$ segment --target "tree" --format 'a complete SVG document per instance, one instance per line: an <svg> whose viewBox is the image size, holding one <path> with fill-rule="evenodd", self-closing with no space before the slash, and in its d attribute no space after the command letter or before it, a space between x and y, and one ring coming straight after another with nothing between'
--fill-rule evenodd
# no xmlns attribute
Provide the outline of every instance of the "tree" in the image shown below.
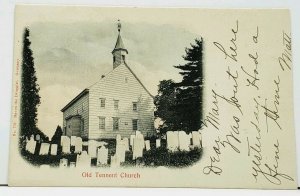
<svg viewBox="0 0 300 196"><path fill-rule="evenodd" d="M30 32L28 28L25 28L23 38L22 66L21 85L21 100L20 123L21 129L19 135L24 136L29 138L32 134L36 134L38 132L37 123L38 119L37 118L37 108L40 104L39 87L37 83L36 71L35 71L33 54L30 48L31 43L29 39Z"/></svg>
<svg viewBox="0 0 300 196"><path fill-rule="evenodd" d="M154 102L156 106L155 116L161 118L164 123L159 127L161 132L163 133L169 130L183 130L189 132L197 130L201 127L202 109L202 89L203 83L202 60L202 52L203 48L202 46L203 40L195 39L196 44L191 44L191 48L185 48L186 55L182 57L187 63L183 65L173 66L176 68L182 70L178 73L183 76L182 82L176 83L171 80L166 80L160 81L158 92L158 95L155 97Z"/></svg>
<svg viewBox="0 0 300 196"><path fill-rule="evenodd" d="M176 83L172 80L162 80L164 81L160 81L160 83L158 86L158 94L154 99L154 103L156 106L155 117L160 118L164 123L160 126L161 132L165 132L166 131L162 130L163 128L172 129L176 129L177 127L176 120L174 119L176 112Z"/></svg>
<svg viewBox="0 0 300 196"><path fill-rule="evenodd" d="M203 52L203 38L195 40L195 44L191 44L191 48L186 48L186 54L183 58L187 63L183 65L173 66L176 68L182 70L179 72L183 77L181 82L177 83L178 90L177 103L177 116L178 114L181 121L181 129L182 129L188 132L192 131L197 130L201 127L202 109L202 99L203 77L203 69L202 71L203 64L202 60Z"/></svg>
<svg viewBox="0 0 300 196"><path fill-rule="evenodd" d="M51 140L51 143L56 144L60 144L61 137L63 134L62 128L58 125L54 134Z"/></svg>

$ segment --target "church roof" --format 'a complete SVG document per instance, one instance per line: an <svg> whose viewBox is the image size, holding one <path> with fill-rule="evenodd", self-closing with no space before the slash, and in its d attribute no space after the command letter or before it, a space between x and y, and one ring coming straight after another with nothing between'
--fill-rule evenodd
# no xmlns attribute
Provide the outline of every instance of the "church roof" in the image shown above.
<svg viewBox="0 0 300 196"><path fill-rule="evenodd" d="M112 53L117 50L122 50L126 51L127 54L128 52L126 48L125 49L121 36L119 32L118 36L115 46L114 51L113 49Z"/></svg>

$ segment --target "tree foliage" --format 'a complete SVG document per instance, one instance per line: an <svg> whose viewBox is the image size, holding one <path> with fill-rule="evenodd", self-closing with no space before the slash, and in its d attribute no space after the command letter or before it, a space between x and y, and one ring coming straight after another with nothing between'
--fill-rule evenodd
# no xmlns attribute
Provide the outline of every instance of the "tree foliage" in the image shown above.
<svg viewBox="0 0 300 196"><path fill-rule="evenodd" d="M195 131L199 129L201 125L202 111L202 98L203 76L202 64L203 40L196 39L195 44L191 44L191 47L185 50L186 54L182 58L187 62L183 65L174 66L175 68L180 70L179 72L183 77L181 82L176 83L171 80L165 80L161 81L159 85L158 94L155 98L154 102L156 106L155 116L161 118L164 123L160 127L160 131L163 132L170 130L183 130L187 132Z"/></svg>
<svg viewBox="0 0 300 196"><path fill-rule="evenodd" d="M60 144L61 137L63 134L62 128L58 125L55 132L53 136L52 135L51 143L56 144Z"/></svg>
<svg viewBox="0 0 300 196"><path fill-rule="evenodd" d="M32 134L36 134L38 132L37 123L37 107L40 105L39 87L37 83L36 71L35 71L33 54L30 48L31 43L29 39L30 33L29 29L25 28L23 39L22 63L21 88L21 100L20 123L20 131L21 135L29 138Z"/></svg>

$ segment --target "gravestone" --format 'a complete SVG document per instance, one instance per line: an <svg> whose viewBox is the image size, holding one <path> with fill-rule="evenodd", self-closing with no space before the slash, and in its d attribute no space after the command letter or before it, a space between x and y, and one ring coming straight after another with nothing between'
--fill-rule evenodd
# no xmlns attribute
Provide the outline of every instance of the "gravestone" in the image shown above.
<svg viewBox="0 0 300 196"><path fill-rule="evenodd" d="M76 167L89 168L91 164L91 158L88 154L87 151L82 151L81 154L77 154L76 163Z"/></svg>
<svg viewBox="0 0 300 196"><path fill-rule="evenodd" d="M70 162L70 168L75 168L76 167L76 163L74 162Z"/></svg>
<svg viewBox="0 0 300 196"><path fill-rule="evenodd" d="M132 148L134 139L136 136L134 135L130 135L130 145Z"/></svg>
<svg viewBox="0 0 300 196"><path fill-rule="evenodd" d="M48 155L49 154L49 150L50 144L48 143L42 143L40 149L39 155Z"/></svg>
<svg viewBox="0 0 300 196"><path fill-rule="evenodd" d="M201 145L202 141L201 140L201 136L199 132L197 131L193 131L192 134L192 142L194 147L198 147L201 148L202 146Z"/></svg>
<svg viewBox="0 0 300 196"><path fill-rule="evenodd" d="M88 143L88 153L91 158L97 158L97 154L98 142L94 140L89 140Z"/></svg>
<svg viewBox="0 0 300 196"><path fill-rule="evenodd" d="M75 142L75 151L73 152L78 153L82 152L82 148L83 144L82 139L81 137L76 137Z"/></svg>
<svg viewBox="0 0 300 196"><path fill-rule="evenodd" d="M67 136L61 136L61 140L62 152L66 154L70 153L70 138Z"/></svg>
<svg viewBox="0 0 300 196"><path fill-rule="evenodd" d="M178 138L178 132L176 131L172 132L174 131L168 131L167 134L167 148L171 151L173 152L178 150L179 145Z"/></svg>
<svg viewBox="0 0 300 196"><path fill-rule="evenodd" d="M125 150L128 151L129 151L129 142L128 137L127 139L126 137L122 139L122 143L123 142L125 146Z"/></svg>
<svg viewBox="0 0 300 196"><path fill-rule="evenodd" d="M71 141L71 146L75 146L75 142L77 137L75 136L71 136L71 140L70 143Z"/></svg>
<svg viewBox="0 0 300 196"><path fill-rule="evenodd" d="M36 144L36 140L35 142L34 138L29 139L31 140L27 140L26 146L26 150L33 154L35 153Z"/></svg>
<svg viewBox="0 0 300 196"><path fill-rule="evenodd" d="M62 159L60 159L60 165L59 163L60 168L67 168L68 166L68 159L64 158Z"/></svg>
<svg viewBox="0 0 300 196"><path fill-rule="evenodd" d="M118 156L114 155L115 156L111 156L111 165L109 165L113 168L119 167L120 165L120 161Z"/></svg>
<svg viewBox="0 0 300 196"><path fill-rule="evenodd" d="M116 152L115 156L117 156L119 160L120 164L121 163L125 162L125 154L126 150L125 148L125 144L121 142L119 142L116 147Z"/></svg>
<svg viewBox="0 0 300 196"><path fill-rule="evenodd" d="M150 141L149 140L145 140L145 147L147 151L150 150Z"/></svg>
<svg viewBox="0 0 300 196"><path fill-rule="evenodd" d="M138 135L134 138L133 145L133 160L134 160L139 157L143 157L143 150L145 145L143 137L143 135Z"/></svg>
<svg viewBox="0 0 300 196"><path fill-rule="evenodd" d="M161 145L161 140L160 139L156 139L156 148L159 148Z"/></svg>
<svg viewBox="0 0 300 196"><path fill-rule="evenodd" d="M51 144L51 149L50 154L53 155L57 155L57 151L58 145L56 144Z"/></svg>
<svg viewBox="0 0 300 196"><path fill-rule="evenodd" d="M101 165L102 164L107 164L108 156L108 150L105 146L101 146L103 147L98 148L97 161L97 166Z"/></svg>
<svg viewBox="0 0 300 196"><path fill-rule="evenodd" d="M190 147L190 136L183 131L179 131L178 135L179 141L179 149L182 151L188 151L190 150L189 145Z"/></svg>
<svg viewBox="0 0 300 196"><path fill-rule="evenodd" d="M121 136L122 135L118 134L116 136L116 144L121 141Z"/></svg>

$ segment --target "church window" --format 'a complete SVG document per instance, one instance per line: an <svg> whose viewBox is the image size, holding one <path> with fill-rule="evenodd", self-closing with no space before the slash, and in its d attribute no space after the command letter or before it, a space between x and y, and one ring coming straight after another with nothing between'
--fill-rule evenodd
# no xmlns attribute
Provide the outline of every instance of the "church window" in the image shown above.
<svg viewBox="0 0 300 196"><path fill-rule="evenodd" d="M119 107L119 100L114 100L114 108L116 111Z"/></svg>
<svg viewBox="0 0 300 196"><path fill-rule="evenodd" d="M138 119L133 119L132 122L133 131L139 130L138 129Z"/></svg>
<svg viewBox="0 0 300 196"><path fill-rule="evenodd" d="M104 130L105 128L105 117L99 117L99 128L100 130Z"/></svg>
<svg viewBox="0 0 300 196"><path fill-rule="evenodd" d="M118 131L119 129L119 118L115 117L113 117L113 129L114 131Z"/></svg>
<svg viewBox="0 0 300 196"><path fill-rule="evenodd" d="M133 111L137 111L137 102L133 102Z"/></svg>
<svg viewBox="0 0 300 196"><path fill-rule="evenodd" d="M101 108L105 108L105 98L100 98L100 106Z"/></svg>

